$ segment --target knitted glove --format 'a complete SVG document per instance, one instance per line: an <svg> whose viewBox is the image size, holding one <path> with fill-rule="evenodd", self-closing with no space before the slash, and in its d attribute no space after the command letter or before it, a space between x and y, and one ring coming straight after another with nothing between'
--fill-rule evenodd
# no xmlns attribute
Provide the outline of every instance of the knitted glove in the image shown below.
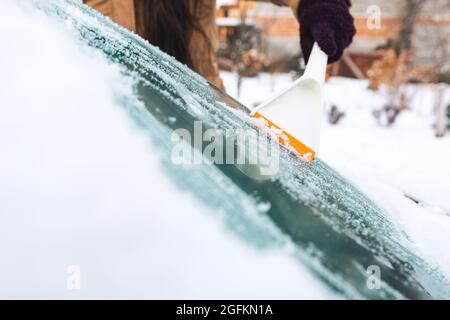
<svg viewBox="0 0 450 320"><path fill-rule="evenodd" d="M329 57L328 63L332 63L337 61L342 57L344 49L350 45L356 32L354 25L354 20L349 10L351 5L350 0L301 0L298 9L298 16L300 23L300 29L301 45L305 60L307 63L315 41L320 47Z"/></svg>

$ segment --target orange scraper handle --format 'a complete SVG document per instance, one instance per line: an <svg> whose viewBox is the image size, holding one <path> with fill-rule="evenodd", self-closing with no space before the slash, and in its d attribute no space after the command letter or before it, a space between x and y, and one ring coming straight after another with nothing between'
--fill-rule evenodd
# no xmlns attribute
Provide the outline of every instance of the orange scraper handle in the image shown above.
<svg viewBox="0 0 450 320"><path fill-rule="evenodd" d="M279 143L287 147L292 147L302 158L304 160L309 163L312 163L316 155L316 152L295 138L287 132L271 121L257 112L252 116L255 118L264 120L267 127L275 132L277 130L276 134ZM277 132L281 132L281 134L277 133Z"/></svg>

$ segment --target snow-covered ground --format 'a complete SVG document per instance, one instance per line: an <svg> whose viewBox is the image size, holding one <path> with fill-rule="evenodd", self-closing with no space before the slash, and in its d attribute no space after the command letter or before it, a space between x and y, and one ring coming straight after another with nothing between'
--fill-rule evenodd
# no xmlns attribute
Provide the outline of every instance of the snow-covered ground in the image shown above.
<svg viewBox="0 0 450 320"><path fill-rule="evenodd" d="M450 134L443 138L435 138L432 126L434 120L433 111L433 94L428 86L416 86L411 89L416 91L410 110L403 112L392 127L381 127L371 113L382 104L384 98L367 89L367 81L333 78L325 86L326 106L334 104L346 113L344 118L336 125L329 124L324 116L319 156L335 169L360 188L390 215L393 220L404 229L414 244L423 254L438 265L450 279L450 251L448 247L450 240ZM248 106L255 106L287 86L292 82L292 76L288 74L274 75L263 74L256 78L244 79L239 100ZM222 71L222 76L229 94L236 97L236 78L234 74ZM450 88L446 93L446 99L450 102ZM411 198L419 202L415 203Z"/></svg>

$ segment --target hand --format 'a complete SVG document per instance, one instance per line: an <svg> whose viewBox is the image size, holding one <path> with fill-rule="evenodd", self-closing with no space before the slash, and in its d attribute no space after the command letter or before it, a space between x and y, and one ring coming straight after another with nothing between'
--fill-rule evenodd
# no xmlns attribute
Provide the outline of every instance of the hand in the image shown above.
<svg viewBox="0 0 450 320"><path fill-rule="evenodd" d="M298 9L298 16L300 24L300 29L301 45L305 60L307 63L315 41L319 46L329 57L328 63L332 63L337 61L342 57L344 49L350 45L356 32L354 25L354 20L349 10L350 6L350 0L301 0Z"/></svg>

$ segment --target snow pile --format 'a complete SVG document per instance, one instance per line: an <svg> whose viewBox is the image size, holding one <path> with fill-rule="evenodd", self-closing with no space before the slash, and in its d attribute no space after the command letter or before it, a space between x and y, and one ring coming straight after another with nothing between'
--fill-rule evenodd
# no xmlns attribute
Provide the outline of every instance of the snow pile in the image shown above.
<svg viewBox="0 0 450 320"><path fill-rule="evenodd" d="M260 252L227 233L219 217L187 193L182 192L163 174L157 148L151 146L148 137L139 130L121 105L118 95L133 95L130 80L121 75L120 70L94 51L80 45L69 26L62 26L14 0L0 2L0 36L6 47L0 52L0 151L2 155L0 161L0 298L292 298L327 298L333 296L318 279L288 255L278 251ZM79 266L81 273L81 290L68 290L66 283L69 276L66 272L69 265Z"/></svg>
<svg viewBox="0 0 450 320"><path fill-rule="evenodd" d="M436 140L432 126L434 121L433 108L434 98L431 89L427 86L415 86L407 89L415 91L410 110L403 112L391 128L380 127L372 115L373 110L380 107L384 101L383 97L366 89L368 85L367 81L339 78L333 78L326 84L325 91L327 105L335 104L347 114L337 125L331 125L324 119L319 156L362 190L390 215L390 219L403 229L413 245L426 257L442 269L450 279L450 252L447 248L450 238L450 136ZM243 80L241 101L248 106L254 106L268 99L277 92L288 86L294 80L287 74L272 76L263 73L260 77ZM223 71L224 81L229 93L236 95L235 76ZM450 103L450 89L446 93L446 98Z"/></svg>

